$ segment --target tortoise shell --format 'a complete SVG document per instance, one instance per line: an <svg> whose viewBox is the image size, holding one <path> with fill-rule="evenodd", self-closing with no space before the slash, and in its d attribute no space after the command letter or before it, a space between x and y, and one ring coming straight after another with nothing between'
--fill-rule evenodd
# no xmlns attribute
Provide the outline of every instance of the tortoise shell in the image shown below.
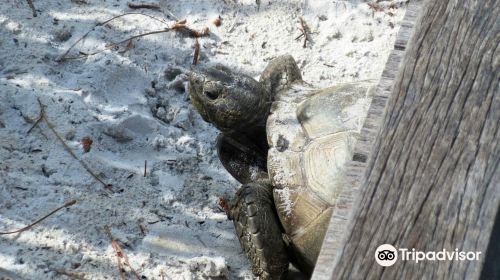
<svg viewBox="0 0 500 280"><path fill-rule="evenodd" d="M267 121L267 136L269 145L268 162L269 179L274 187L273 192L277 212L287 237L303 265L312 269L320 249L332 210L344 181L346 162L352 158L353 149L369 105L372 83L367 81L340 85L320 90L315 90L305 83L296 84L277 93L271 108L271 113Z"/></svg>

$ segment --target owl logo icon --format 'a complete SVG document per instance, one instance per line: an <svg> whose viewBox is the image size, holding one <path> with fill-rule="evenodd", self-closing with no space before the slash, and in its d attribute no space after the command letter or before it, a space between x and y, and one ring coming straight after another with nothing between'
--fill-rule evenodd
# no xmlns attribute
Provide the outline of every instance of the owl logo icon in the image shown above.
<svg viewBox="0 0 500 280"><path fill-rule="evenodd" d="M393 246L389 244L383 244L378 247L375 252L375 259L378 264L385 267L390 266L392 266L397 260L397 249Z"/></svg>

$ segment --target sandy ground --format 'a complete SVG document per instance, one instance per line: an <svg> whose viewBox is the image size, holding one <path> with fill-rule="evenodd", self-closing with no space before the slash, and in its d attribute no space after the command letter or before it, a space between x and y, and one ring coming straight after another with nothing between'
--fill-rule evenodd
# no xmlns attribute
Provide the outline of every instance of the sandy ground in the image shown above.
<svg viewBox="0 0 500 280"><path fill-rule="evenodd" d="M94 29L87 37L76 45L68 55L72 56L104 49L107 44L120 41L135 35L169 27L178 19L186 19L189 26L199 31L208 26L211 35L200 39L200 65L222 64L257 78L268 62L276 56L288 53L295 57L306 81L320 88L345 81L378 79L393 43L405 9L404 1L379 2L385 11L373 11L365 1L194 0L149 2L160 4L161 10L132 10L121 0L33 0L38 16L34 18L26 0L4 0L0 6L0 232L24 227L67 201L76 199L77 203L56 213L36 226L20 234L0 235L0 267L26 279L119 279L114 250L104 229L107 225L142 279L206 279L210 278L249 279L254 276L235 236L232 224L216 204L219 197L232 197L240 185L222 168L214 149L217 131L198 116L187 97L185 77L172 75L172 66L188 70L192 65L195 40L175 31L143 37L88 57L57 62L63 53L89 30ZM38 98L45 107L46 117L71 151L111 188L106 188L88 173L79 161L70 155L44 120L29 132L40 112ZM302 40L295 40L299 33L301 15L312 32L305 48ZM154 16L162 21L139 15L129 15L96 27L96 24L126 12L139 12ZM87 136L93 141L90 151L85 153L80 140ZM126 277L133 279L130 269L125 265ZM221 24L218 28L213 23L220 15ZM147 174L144 178L144 163L147 159Z"/></svg>

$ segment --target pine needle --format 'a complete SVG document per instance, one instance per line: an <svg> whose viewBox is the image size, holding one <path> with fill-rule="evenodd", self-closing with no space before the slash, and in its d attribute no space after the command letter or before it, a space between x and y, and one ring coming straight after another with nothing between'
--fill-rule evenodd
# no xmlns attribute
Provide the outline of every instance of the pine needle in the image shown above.
<svg viewBox="0 0 500 280"><path fill-rule="evenodd" d="M0 232L0 235L4 235L16 233L20 233L25 231L33 227L37 224L41 222L58 211L64 208L69 207L73 205L78 201L76 200L72 200L65 203L65 204L55 209L41 218L37 220L31 224L27 226L20 229L15 230L6 232Z"/></svg>

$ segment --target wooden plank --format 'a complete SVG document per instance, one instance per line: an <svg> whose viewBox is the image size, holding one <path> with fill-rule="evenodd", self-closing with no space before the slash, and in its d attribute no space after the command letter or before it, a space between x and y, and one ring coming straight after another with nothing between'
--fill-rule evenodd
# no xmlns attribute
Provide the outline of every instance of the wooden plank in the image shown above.
<svg viewBox="0 0 500 280"><path fill-rule="evenodd" d="M340 242L343 247L335 253L337 263L332 274L337 279L480 279L500 279L498 266L500 259L498 234L500 201L500 24L500 1L449 0L435 1L427 0L411 37L403 62L387 104L387 109L380 130L368 159L358 198L350 198L359 207L346 220L350 222L345 242ZM448 250L446 251L482 252L478 260L428 261L419 262L399 260L391 267L381 267L375 260L376 247L386 243L402 248L415 249L423 252Z"/></svg>
<svg viewBox="0 0 500 280"><path fill-rule="evenodd" d="M334 268L338 260L338 256L343 245L351 217L355 208L354 201L358 197L360 188L370 151L377 135L389 95L392 89L404 52L405 47L410 37L411 32L421 7L421 1L412 1L407 7L403 21L395 41L394 49L389 56L380 80L373 94L373 98L370 105L365 122L363 126L357 143L354 152L353 160L347 165L347 181L344 189L339 197L331 218L330 223L313 275L313 279L330 279Z"/></svg>
<svg viewBox="0 0 500 280"><path fill-rule="evenodd" d="M407 43L408 42L419 13L421 4L421 1L413 1L409 6L406 12L405 11L405 16L401 24L400 30L398 31L398 35L395 42L394 48L397 50L405 50Z"/></svg>

